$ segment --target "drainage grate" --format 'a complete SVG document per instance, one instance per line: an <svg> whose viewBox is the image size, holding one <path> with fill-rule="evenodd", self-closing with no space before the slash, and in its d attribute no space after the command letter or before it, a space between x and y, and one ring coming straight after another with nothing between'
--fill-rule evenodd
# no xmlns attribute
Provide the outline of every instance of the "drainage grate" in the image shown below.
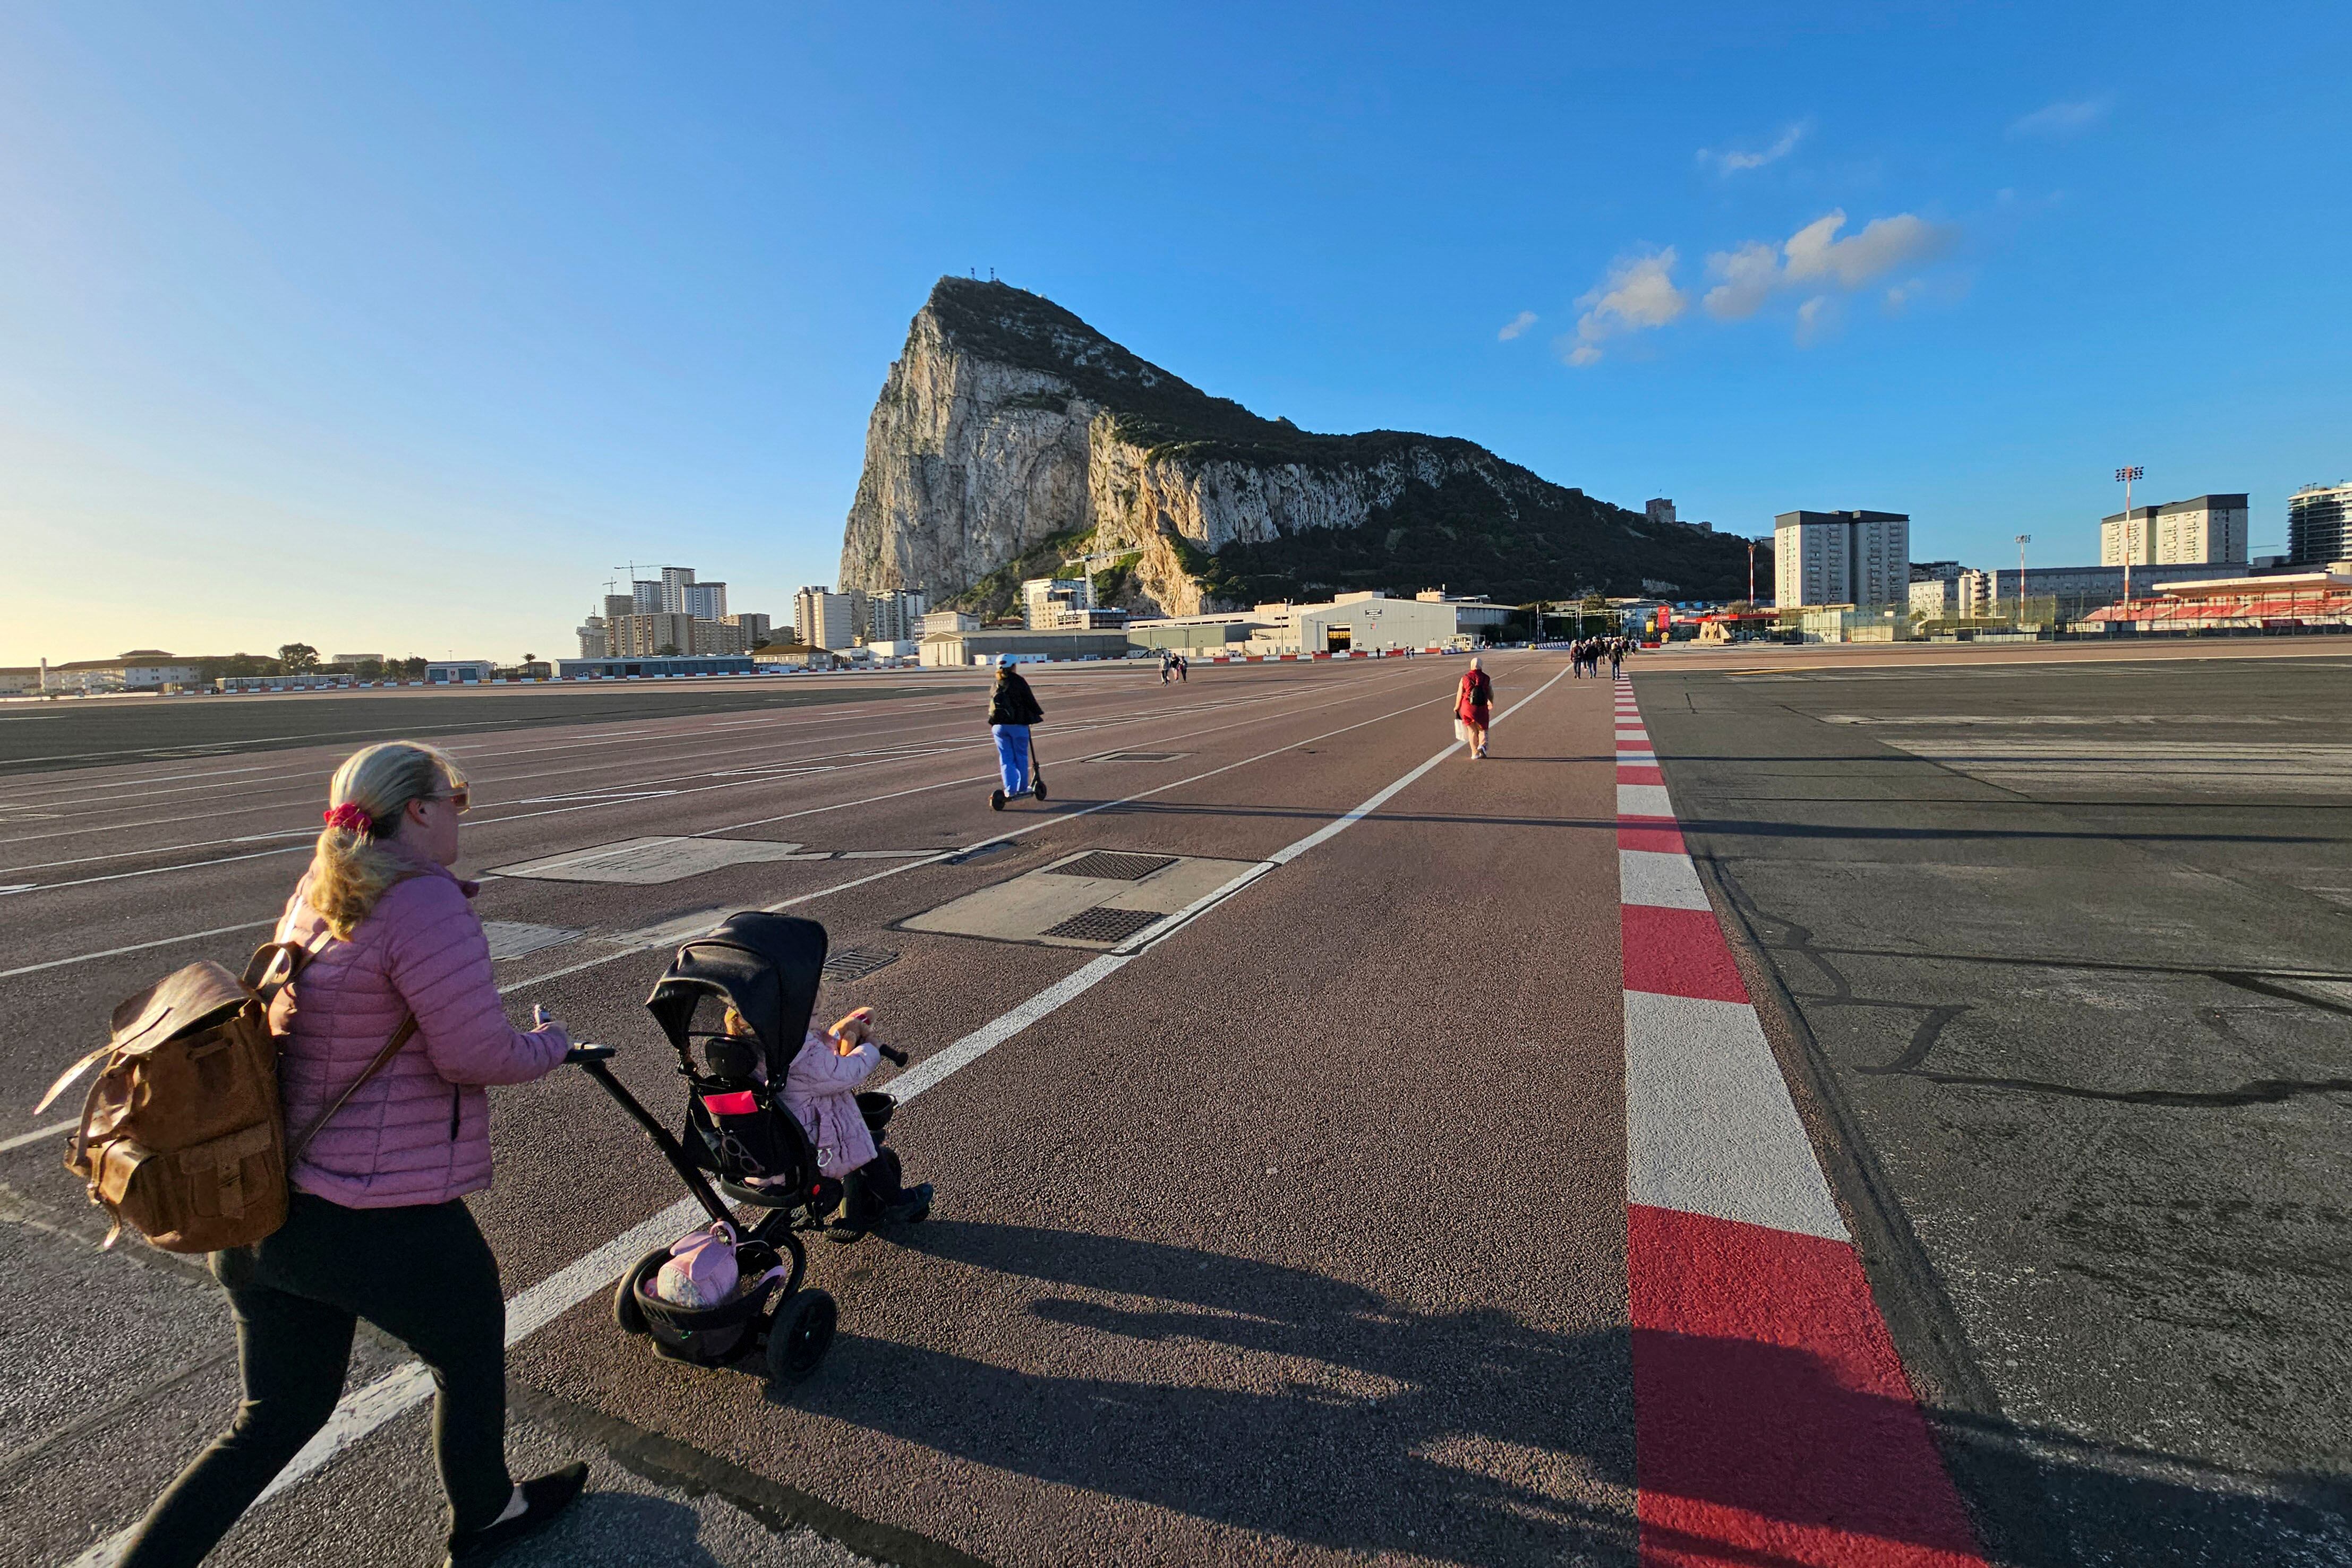
<svg viewBox="0 0 2352 1568"><path fill-rule="evenodd" d="M1172 752L1139 751L1117 751L1098 755L1089 759L1097 762L1166 763L1190 754Z"/></svg>
<svg viewBox="0 0 2352 1568"><path fill-rule="evenodd" d="M877 948L848 947L833 953L823 966L822 973L824 979L835 982L846 982L860 979L896 961L900 955L893 951Z"/></svg>
<svg viewBox="0 0 2352 1568"><path fill-rule="evenodd" d="M1044 936L1113 944L1125 940L1166 917L1165 912L1098 905L1083 911L1042 932Z"/></svg>
<svg viewBox="0 0 2352 1568"><path fill-rule="evenodd" d="M1176 857L1112 852L1093 852L1064 864L1043 868L1044 873L1061 876L1098 878L1108 880L1139 881L1176 862Z"/></svg>

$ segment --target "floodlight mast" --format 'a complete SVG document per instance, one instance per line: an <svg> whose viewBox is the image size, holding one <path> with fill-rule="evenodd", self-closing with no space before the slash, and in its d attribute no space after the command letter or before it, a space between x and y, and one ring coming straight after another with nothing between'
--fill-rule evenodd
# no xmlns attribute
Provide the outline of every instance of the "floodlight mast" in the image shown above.
<svg viewBox="0 0 2352 1568"><path fill-rule="evenodd" d="M2025 590L2025 546L2031 542L2032 535L2021 534L2013 537L2019 548L2018 593L2019 602L2018 622L2021 632L2023 622Z"/></svg>
<svg viewBox="0 0 2352 1568"><path fill-rule="evenodd" d="M2144 476L2144 465L2127 465L2115 470L2115 478L2126 486L2126 501L2123 520L2125 525L2123 552L2124 556L2123 602L2127 607L2131 600L2130 584L2130 572L2133 546L2133 523L2131 501L2131 487L2134 481Z"/></svg>

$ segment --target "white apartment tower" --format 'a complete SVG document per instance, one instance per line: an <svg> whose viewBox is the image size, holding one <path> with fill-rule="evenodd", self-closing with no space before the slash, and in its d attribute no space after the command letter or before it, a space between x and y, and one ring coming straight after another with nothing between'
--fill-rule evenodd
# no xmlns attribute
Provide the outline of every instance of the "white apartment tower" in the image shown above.
<svg viewBox="0 0 2352 1568"><path fill-rule="evenodd" d="M1908 515L1863 510L1822 512L1800 510L1777 516L1774 539L1777 606L1783 610L1815 605L1907 606L1909 594Z"/></svg>
<svg viewBox="0 0 2352 1568"><path fill-rule="evenodd" d="M852 592L835 593L829 587L803 587L795 593L793 621L796 640L812 647L831 650L847 650L855 646L859 631L857 612L861 596Z"/></svg>
<svg viewBox="0 0 2352 1568"><path fill-rule="evenodd" d="M2101 519L2101 566L2242 564L2248 560L2248 494L2213 494L2115 514Z"/></svg>

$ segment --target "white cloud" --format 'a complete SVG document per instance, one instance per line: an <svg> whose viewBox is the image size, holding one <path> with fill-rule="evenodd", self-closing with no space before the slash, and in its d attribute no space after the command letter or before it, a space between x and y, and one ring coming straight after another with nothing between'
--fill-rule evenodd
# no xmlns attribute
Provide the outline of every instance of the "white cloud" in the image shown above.
<svg viewBox="0 0 2352 1568"><path fill-rule="evenodd" d="M1801 286L1832 284L1851 291L1889 273L1933 256L1949 245L1953 231L1907 213L1874 220L1856 235L1837 238L1847 219L1843 210L1834 210L1799 230L1780 246L1753 240L1730 250L1709 254L1707 274L1719 281L1701 299L1704 309L1719 320L1743 319L1757 313L1777 290ZM1800 308L1801 338L1808 321L1821 322L1828 308L1818 297ZM1920 291L1916 279L1891 290L1886 300L1895 309Z"/></svg>
<svg viewBox="0 0 2352 1568"><path fill-rule="evenodd" d="M1837 325L1838 310L1836 299L1825 295L1817 295L1803 301L1797 309L1796 342L1801 347L1809 347Z"/></svg>
<svg viewBox="0 0 2352 1568"><path fill-rule="evenodd" d="M1535 312L1523 310L1497 332L1497 340L1507 341L1519 337L1538 322L1538 318Z"/></svg>
<svg viewBox="0 0 2352 1568"><path fill-rule="evenodd" d="M1698 162L1716 169L1718 173L1726 175L1763 167L1788 156L1800 143L1810 129L1810 121L1800 121L1788 126L1775 141L1761 151L1715 150L1700 149L1697 154Z"/></svg>
<svg viewBox="0 0 2352 1568"><path fill-rule="evenodd" d="M1708 274L1722 280L1702 298L1704 309L1718 319L1739 319L1753 315L1763 304L1780 280L1780 253L1772 245L1750 241L1733 251L1711 253L1706 261Z"/></svg>
<svg viewBox="0 0 2352 1568"><path fill-rule="evenodd" d="M1793 282L1832 277L1844 288L1854 289L1886 273L1934 254L1949 242L1948 230L1908 214L1872 220L1861 232L1841 240L1833 237L1846 219L1843 209L1834 211L1799 231L1785 243L1786 276Z"/></svg>
<svg viewBox="0 0 2352 1568"><path fill-rule="evenodd" d="M2015 120L2008 129L2011 137L2064 137L2087 129L2104 120L2113 105L2113 96L2103 94L2088 99L2056 101Z"/></svg>
<svg viewBox="0 0 2352 1568"><path fill-rule="evenodd" d="M1602 357L1599 344L1616 335L1664 327L1681 316L1688 305L1688 296L1674 284L1671 274L1678 256L1671 246L1653 254L1620 260L1601 284L1576 301L1584 311L1579 320L1572 349L1565 354L1570 364L1587 365Z"/></svg>

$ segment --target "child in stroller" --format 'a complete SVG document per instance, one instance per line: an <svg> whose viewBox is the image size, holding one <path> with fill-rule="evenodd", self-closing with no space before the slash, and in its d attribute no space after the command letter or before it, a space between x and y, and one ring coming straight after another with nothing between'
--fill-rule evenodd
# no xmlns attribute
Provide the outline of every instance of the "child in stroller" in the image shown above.
<svg viewBox="0 0 2352 1568"><path fill-rule="evenodd" d="M646 1004L675 1051L688 1092L685 1130L676 1136L610 1071L611 1045L577 1044L569 1055L646 1134L711 1221L709 1232L648 1253L616 1282L613 1313L625 1333L651 1336L659 1355L707 1366L731 1361L763 1344L771 1375L794 1382L814 1371L832 1340L836 1307L827 1291L803 1287L807 1256L796 1231L819 1228L850 1197L838 1239L854 1239L880 1218L925 1217L931 1189L899 1190L896 1155L879 1146L894 1102L888 1094L855 1092L881 1056L907 1060L871 1036L871 1012L854 1013L824 1033L809 1029L828 943L817 923L758 911L736 915L681 947ZM795 1061L805 1055L818 1070L806 1110L792 1105ZM810 1127L822 1128L836 1152L824 1161ZM738 1218L728 1200L765 1211L755 1223Z"/></svg>
<svg viewBox="0 0 2352 1568"><path fill-rule="evenodd" d="M897 1103L887 1093L857 1091L886 1052L905 1060L876 1037L872 1008L858 1008L824 1030L809 1028L786 1070L782 1099L815 1149L818 1173L844 1184L841 1217L827 1228L832 1240L853 1243L877 1224L926 1218L934 1189L928 1183L908 1189L898 1154L878 1142ZM725 1019L730 1035L756 1038L749 1025L730 1008Z"/></svg>

